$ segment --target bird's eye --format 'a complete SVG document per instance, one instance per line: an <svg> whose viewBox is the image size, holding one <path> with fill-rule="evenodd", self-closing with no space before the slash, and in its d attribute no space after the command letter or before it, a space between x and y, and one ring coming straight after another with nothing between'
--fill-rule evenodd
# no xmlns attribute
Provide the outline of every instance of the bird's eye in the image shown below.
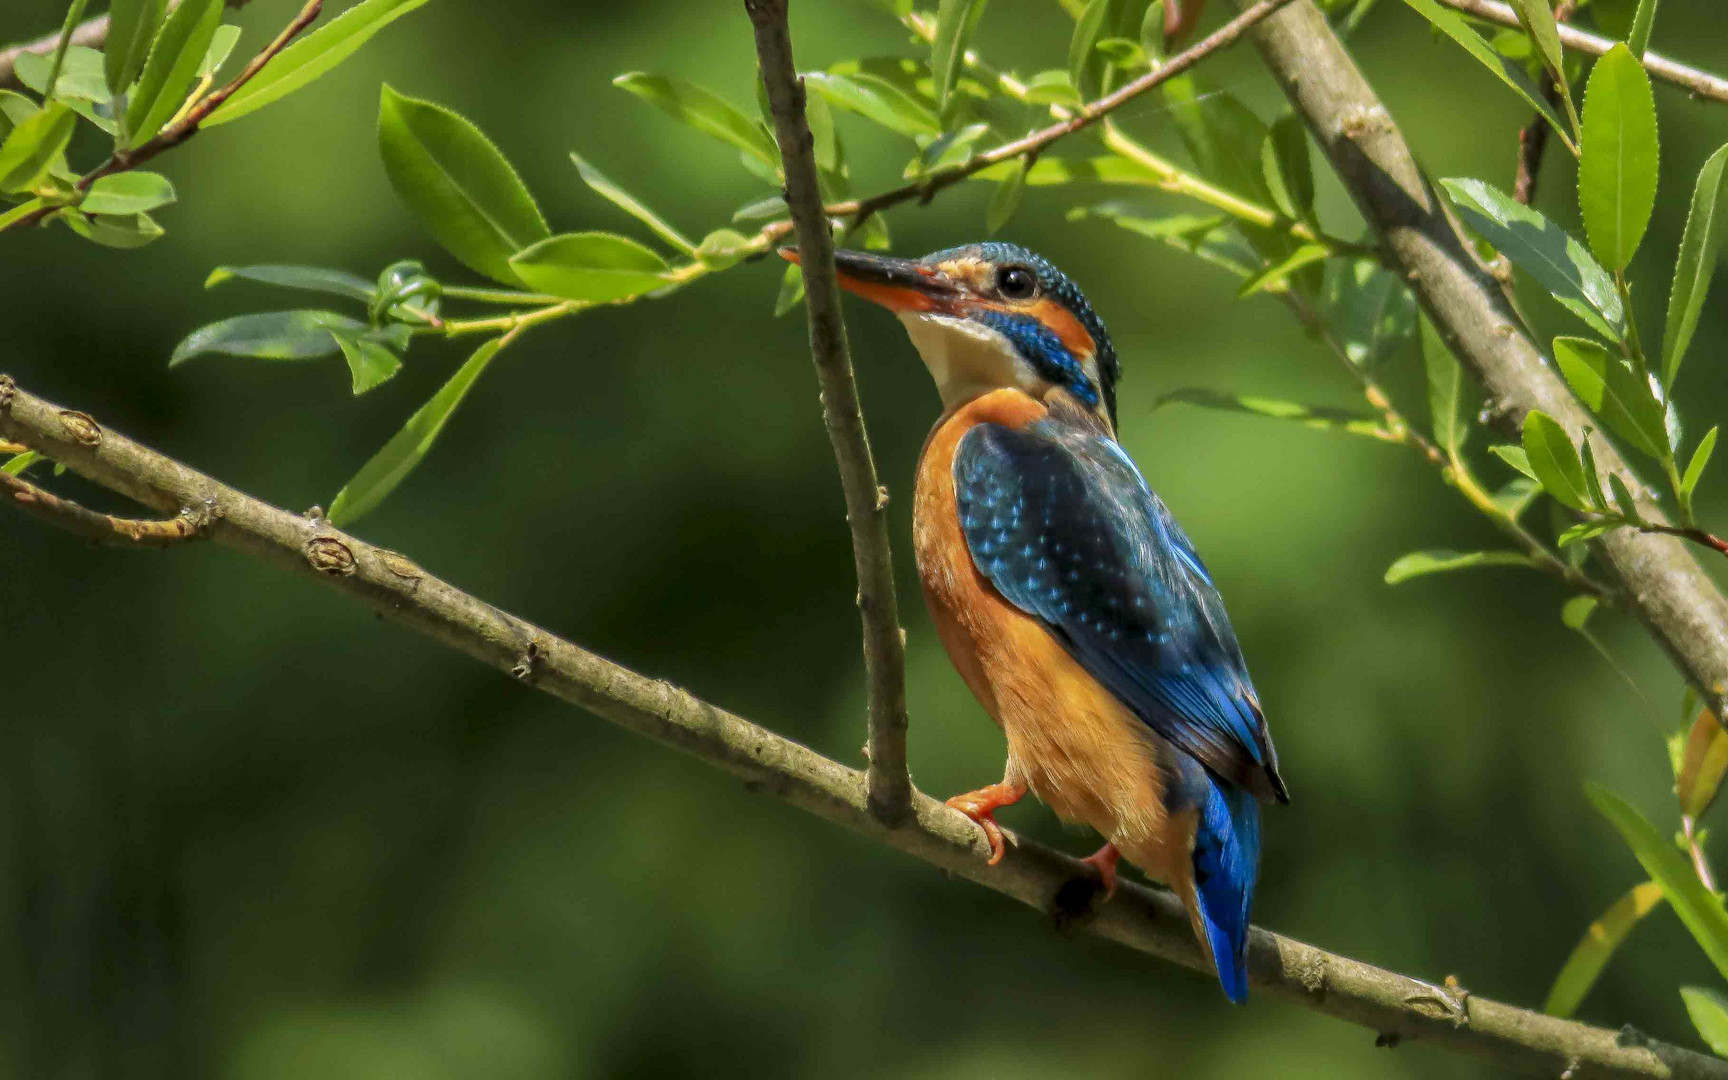
<svg viewBox="0 0 1728 1080"><path fill-rule="evenodd" d="M1037 293L1037 281L1033 274L1024 267L1010 266L1000 270L997 277L997 289L1002 296L1008 299L1022 300L1031 298Z"/></svg>

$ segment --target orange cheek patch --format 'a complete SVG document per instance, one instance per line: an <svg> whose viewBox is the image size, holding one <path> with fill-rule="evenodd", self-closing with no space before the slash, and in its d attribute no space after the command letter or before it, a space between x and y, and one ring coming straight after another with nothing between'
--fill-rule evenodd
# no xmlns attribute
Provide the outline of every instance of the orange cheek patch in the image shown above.
<svg viewBox="0 0 1728 1080"><path fill-rule="evenodd" d="M1053 332L1068 350L1079 360L1084 360L1094 354L1096 345L1091 335L1075 316L1059 303L1051 299L1043 298L1031 304L1030 313Z"/></svg>

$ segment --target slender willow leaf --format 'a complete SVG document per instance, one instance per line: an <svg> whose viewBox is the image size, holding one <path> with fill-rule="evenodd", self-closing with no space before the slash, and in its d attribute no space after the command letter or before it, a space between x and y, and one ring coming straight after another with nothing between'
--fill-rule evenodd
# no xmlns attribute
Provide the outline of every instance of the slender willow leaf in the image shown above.
<svg viewBox="0 0 1728 1080"><path fill-rule="evenodd" d="M14 125L0 144L0 192L22 192L31 190L41 182L70 141L76 128L76 116L65 104L53 103Z"/></svg>
<svg viewBox="0 0 1728 1080"><path fill-rule="evenodd" d="M1590 509L1592 505L1579 456L1565 432L1556 421L1540 411L1531 411L1526 417L1523 432L1523 445L1532 473L1547 493L1568 507L1580 510Z"/></svg>
<svg viewBox="0 0 1728 1080"><path fill-rule="evenodd" d="M1301 117L1293 112L1284 115L1271 126L1262 147L1262 169L1266 183L1278 208L1289 217L1304 220L1312 217L1315 189L1306 128Z"/></svg>
<svg viewBox="0 0 1728 1080"><path fill-rule="evenodd" d="M650 249L628 238L603 232L585 232L556 236L531 246L510 259L513 270L532 289L564 298L599 303L618 301L651 292L668 284L666 261Z"/></svg>
<svg viewBox="0 0 1728 1080"><path fill-rule="evenodd" d="M1262 162L1263 148L1270 128L1234 94L1211 86L1191 74L1170 79L1163 84L1163 94L1186 148L1199 166L1200 173L1226 187L1263 202L1272 201ZM1280 257L1284 251L1262 250L1264 257Z"/></svg>
<svg viewBox="0 0 1728 1080"><path fill-rule="evenodd" d="M143 67L152 42L167 10L167 0L112 0L110 7L110 26L104 57L106 83L112 96L116 96L136 79Z"/></svg>
<svg viewBox="0 0 1728 1080"><path fill-rule="evenodd" d="M646 225L669 244L688 254L693 254L697 247L681 233L604 175L573 150L570 156L584 182L593 190Z"/></svg>
<svg viewBox="0 0 1728 1080"><path fill-rule="evenodd" d="M328 514L329 522L340 527L350 526L379 505L422 460L451 416L501 347L503 338L489 340L475 352L439 391L409 419L402 429L362 467L336 497Z"/></svg>
<svg viewBox="0 0 1728 1080"><path fill-rule="evenodd" d="M302 360L334 355L339 349L331 329L362 333L367 329L365 323L333 312L312 310L297 310L244 315L222 320L195 331L178 344L170 357L169 366L173 367L199 355L218 353L240 357L277 360Z"/></svg>
<svg viewBox="0 0 1728 1080"><path fill-rule="evenodd" d="M1565 87L1567 83L1562 46L1559 37L1556 20L1548 0L1514 0L1514 7L1520 22L1539 51L1544 65L1559 87Z"/></svg>
<svg viewBox="0 0 1728 1080"><path fill-rule="evenodd" d="M1617 341L1624 335L1624 310L1612 277L1591 256L1584 246L1540 213L1522 205L1489 184L1476 179L1444 179L1439 182L1450 193L1464 218L1476 231L1534 278L1563 305L1603 334Z"/></svg>
<svg viewBox="0 0 1728 1080"><path fill-rule="evenodd" d="M805 293L801 269L796 265L790 265L783 274L781 286L777 296L773 315L777 318L787 314L803 300Z"/></svg>
<svg viewBox="0 0 1728 1080"><path fill-rule="evenodd" d="M322 76L340 64L388 24L422 6L427 0L362 0L329 23L287 47L204 121L204 126L212 126L240 118L292 93Z"/></svg>
<svg viewBox="0 0 1728 1080"><path fill-rule="evenodd" d="M1637 503L1625 481L1618 473L1609 473L1609 482L1613 495L1615 506L1623 517L1633 524L1641 524L1642 518Z"/></svg>
<svg viewBox="0 0 1728 1080"><path fill-rule="evenodd" d="M1586 785L1588 797L1614 825L1652 879L1661 886L1663 893L1701 948L1724 977L1728 977L1728 913L1721 900L1706 888L1674 845L1632 807L1612 792L1592 783Z"/></svg>
<svg viewBox="0 0 1728 1080"><path fill-rule="evenodd" d="M1450 455L1456 456L1467 440L1468 427L1461 410L1463 375L1461 366L1427 318L1421 318L1422 352L1426 369L1432 428L1436 442Z"/></svg>
<svg viewBox="0 0 1728 1080"><path fill-rule="evenodd" d="M1261 291L1276 293L1287 288L1289 277L1302 268L1324 260L1332 254L1332 250L1324 244L1305 244L1300 246L1286 258L1273 264L1243 284L1237 291L1238 298L1245 298Z"/></svg>
<svg viewBox="0 0 1728 1080"><path fill-rule="evenodd" d="M1405 0L1405 2L1461 46L1517 93L1534 109L1547 120L1569 148L1574 146L1571 135L1562 121L1521 67L1496 51L1457 14L1434 0Z"/></svg>
<svg viewBox="0 0 1728 1080"><path fill-rule="evenodd" d="M1719 1057L1728 1057L1728 999L1715 990L1701 987L1682 987L1680 992L1694 1026L1700 1036Z"/></svg>
<svg viewBox="0 0 1728 1080"><path fill-rule="evenodd" d="M16 477L22 475L24 471L41 458L40 454L34 451L26 451L9 458L0 468L0 473Z"/></svg>
<svg viewBox="0 0 1728 1080"><path fill-rule="evenodd" d="M1677 771L1676 792L1682 814L1697 820L1707 811L1719 792L1724 775L1728 770L1728 733L1708 708L1700 710L1690 729L1681 754L1681 765Z"/></svg>
<svg viewBox="0 0 1728 1080"><path fill-rule="evenodd" d="M1636 886L1612 905L1589 926L1556 977L1543 1008L1548 1015L1570 1018L1588 994L1609 960L1637 923L1662 901L1662 888L1654 882L1646 882Z"/></svg>
<svg viewBox="0 0 1728 1080"><path fill-rule="evenodd" d="M141 171L132 171L101 177L92 186L78 208L89 214L129 214L146 212L173 203L176 199L175 189L167 178L159 174Z"/></svg>
<svg viewBox="0 0 1728 1080"><path fill-rule="evenodd" d="M1598 519L1575 524L1563 531L1556 540L1557 547L1564 548L1590 540L1622 525L1622 523L1614 519Z"/></svg>
<svg viewBox="0 0 1728 1080"><path fill-rule="evenodd" d="M56 82L53 98L68 101L109 102L111 95L105 83L102 54L91 48L73 46L67 50L62 69ZM20 83L46 97L52 64L51 57L26 52L20 54L14 62L14 73Z"/></svg>
<svg viewBox="0 0 1728 1080"><path fill-rule="evenodd" d="M778 168L780 163L778 151L772 138L762 126L709 90L676 76L659 76L635 72L617 76L613 84L634 94L690 127L728 143L770 168Z"/></svg>
<svg viewBox="0 0 1728 1080"><path fill-rule="evenodd" d="M866 72L851 75L809 71L803 77L807 85L822 95L831 105L859 114L888 129L907 136L942 134L937 116L919 101L892 83Z"/></svg>
<svg viewBox="0 0 1728 1080"><path fill-rule="evenodd" d="M1635 57L1642 58L1647 49L1659 0L1639 0L1626 40L1630 50Z"/></svg>
<svg viewBox="0 0 1728 1080"><path fill-rule="evenodd" d="M986 0L940 0L930 65L935 84L935 95L939 111L947 113L950 97L963 66L964 54L984 10Z"/></svg>
<svg viewBox="0 0 1728 1080"><path fill-rule="evenodd" d="M1026 184L1037 187L1088 181L1112 184L1127 184L1157 186L1160 182L1155 174L1138 164L1113 155L1084 159L1040 156L1026 174ZM1001 181L1022 167L1019 160L993 165L973 174L970 179L982 181Z"/></svg>
<svg viewBox="0 0 1728 1080"><path fill-rule="evenodd" d="M226 63L241 35L240 27L230 24L223 24L218 29L198 69L198 77L213 76Z"/></svg>
<svg viewBox="0 0 1728 1080"><path fill-rule="evenodd" d="M1719 428L1713 426L1700 442L1693 455L1682 480L1681 488L1688 500L1694 492L1715 447Z"/></svg>
<svg viewBox="0 0 1728 1080"><path fill-rule="evenodd" d="M475 271L509 285L523 284L509 263L510 256L551 235L545 220L515 170L475 125L447 108L401 95L387 85L382 88L379 125L380 148L387 175L400 198L447 251Z"/></svg>
<svg viewBox="0 0 1728 1080"><path fill-rule="evenodd" d="M1436 549L1409 553L1399 558L1385 571L1384 580L1387 585L1397 584L1415 577L1468 568L1494 566L1531 566L1530 560L1521 553L1513 551L1482 551L1466 553Z"/></svg>
<svg viewBox="0 0 1728 1080"><path fill-rule="evenodd" d="M153 242L165 234L165 230L147 213L91 216L72 208L66 208L55 214L54 218L64 223L75 233L85 239L103 246L125 250L140 248Z"/></svg>
<svg viewBox="0 0 1728 1080"><path fill-rule="evenodd" d="M1000 182L986 210L986 233L991 234L998 232L1010 219L1018 207L1024 190L1027 172L1025 160L1021 158L1016 169Z"/></svg>
<svg viewBox="0 0 1728 1080"><path fill-rule="evenodd" d="M1623 270L1633 257L1647 227L1654 206L1658 176L1658 142L1656 110L1649 80L1640 63L1624 45L1618 45L1595 63L1586 88L1578 178L1580 210L1593 253L1612 271Z"/></svg>
<svg viewBox="0 0 1728 1080"><path fill-rule="evenodd" d="M402 363L395 353L375 338L346 328L332 327L328 330L342 351L350 369L353 394L357 396L387 381L398 373Z"/></svg>
<svg viewBox="0 0 1728 1080"><path fill-rule="evenodd" d="M1154 407L1160 407L1172 403L1183 403L1219 410L1240 412L1293 421L1318 430L1340 431L1377 438L1387 437L1376 418L1346 410L1320 406L1311 406L1285 401L1253 396L1231 394L1204 388L1180 388L1161 395Z"/></svg>
<svg viewBox="0 0 1728 1080"><path fill-rule="evenodd" d="M1667 312L1663 342L1662 367L1664 385L1671 388L1681 362L1693 336L1716 265L1724 234L1728 229L1728 206L1721 206L1728 185L1728 145L1724 145L1708 158L1698 174L1676 264Z"/></svg>
<svg viewBox="0 0 1728 1080"><path fill-rule="evenodd" d="M136 147L152 138L180 108L197 76L198 68L219 26L224 9L223 0L184 0L168 17L152 46L138 83L132 93L126 114L126 124L131 146Z"/></svg>
<svg viewBox="0 0 1728 1080"><path fill-rule="evenodd" d="M378 297L374 283L346 271L314 267L263 264L237 267L219 266L210 273L204 284L207 289L236 278L275 286L334 294L370 304Z"/></svg>
<svg viewBox="0 0 1728 1080"><path fill-rule="evenodd" d="M1660 460L1667 456L1666 409L1655 399L1648 382L1598 342L1586 338L1559 337L1553 340L1554 359L1567 383L1589 409L1617 435L1642 452Z"/></svg>
<svg viewBox="0 0 1728 1080"><path fill-rule="evenodd" d="M1112 6L1112 0L1090 0L1076 22L1076 26L1070 41L1068 56L1068 69L1072 84L1083 96L1094 83L1087 77L1095 68L1093 49L1102 34L1106 17Z"/></svg>

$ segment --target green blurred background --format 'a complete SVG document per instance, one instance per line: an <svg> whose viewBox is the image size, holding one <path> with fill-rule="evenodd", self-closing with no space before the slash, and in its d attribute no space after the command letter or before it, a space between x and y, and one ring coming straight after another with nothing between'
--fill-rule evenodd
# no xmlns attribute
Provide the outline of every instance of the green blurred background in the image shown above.
<svg viewBox="0 0 1728 1080"><path fill-rule="evenodd" d="M1487 1070L1417 1043L1376 1051L1372 1033L1273 1001L1232 1009L1209 979L1051 926L1043 916L746 791L730 778L524 688L305 582L210 545L151 554L96 551L17 516L0 520L0 625L6 632L0 795L0 1074L21 1077L610 1077L1475 1076ZM1259 419L1150 405L1159 392L1186 384L1352 406L1347 380L1271 300L1234 301L1234 279L1098 221L1065 222L1075 192L1033 188L1005 235L1052 257L1086 288L1124 355L1123 441L1193 535L1221 583L1269 713L1295 801L1269 813L1257 922L1362 959L1533 1006L1585 925L1640 876L1634 861L1582 797L1582 780L1602 780L1666 826L1674 820L1662 731L1675 723L1679 682L1636 625L1607 616L1597 625L1650 700L1637 697L1557 616L1565 594L1536 574L1499 570L1383 586L1386 564L1412 548L1493 546L1493 533L1407 451ZM461 360L461 345L421 342L394 383L353 400L340 361L276 364L213 358L167 372L172 344L205 321L303 301L242 283L205 293L201 280L217 263L304 262L371 273L403 256L464 280L393 198L374 149L379 82L458 108L502 145L558 230L637 227L582 186L566 155L571 148L697 235L766 193L729 152L608 85L616 72L676 70L748 106L754 65L749 25L738 3L439 2L398 23L334 75L245 122L205 133L160 163L180 189L165 239L137 253L92 248L60 228L7 236L0 248L0 367L45 394L283 507L322 505ZM856 765L864 724L850 554L800 318L771 319L779 265L740 266L663 301L595 312L530 334L491 369L418 473L358 531L494 603ZM947 664L917 600L908 536L910 473L938 402L899 325L879 310L850 305L852 344L892 509L910 643L913 773L922 789L943 796L999 777L1001 740ZM1401 4L1386 0L1356 40L1361 62L1435 175L1480 175L1508 186L1521 104ZM1695 1046L1675 987L1716 977L1666 910L1640 928L1581 1012ZM1666 173L1652 235L1635 265L1641 321L1657 328L1694 170L1728 132L1728 113L1659 85ZM804 0L793 23L800 66L919 49L876 7ZM1050 0L996 0L976 46L1025 73L1064 64L1069 23ZM911 254L979 238L989 188L975 185L890 214L897 250ZM1694 431L1723 413L1723 304L1710 303L1679 395ZM1728 70L1728 41L1708 0L1668 2L1654 44L1709 69ZM906 148L853 120L850 159L863 192L897 179ZM1211 63L1210 75L1270 117L1283 105L1246 47ZM35 36L59 24L60 0L8 0L0 40ZM1094 844L1028 800L1004 821L1081 854ZM1575 227L1568 163L1552 154L1540 206ZM1168 117L1150 100L1127 110L1126 126L1163 148L1177 145ZM297 5L257 0L241 16L252 49ZM1355 230L1354 214L1329 179L1322 196L1335 231ZM1722 470L1703 484L1701 518L1722 524ZM1392 379L1418 417L1420 374L1407 359ZM50 484L108 508L125 505L68 477Z"/></svg>

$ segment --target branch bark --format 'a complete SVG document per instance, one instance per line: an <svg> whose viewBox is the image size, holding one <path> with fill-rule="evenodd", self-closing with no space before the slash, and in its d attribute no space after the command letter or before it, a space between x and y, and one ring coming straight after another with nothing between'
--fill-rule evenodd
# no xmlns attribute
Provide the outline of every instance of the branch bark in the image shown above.
<svg viewBox="0 0 1728 1080"><path fill-rule="evenodd" d="M1266 63L1317 139L1366 220L1378 232L1391 267L1409 282L1419 301L1461 363L1486 390L1489 408L1502 430L1516 434L1529 410L1541 410L1557 420L1576 444L1594 423L1547 363L1492 278L1473 258L1390 115L1311 0L1301 0L1259 26L1253 35ZM1728 706L1728 603L1682 541L1666 535L1617 528L1593 542L1619 581L1621 605L1640 619L1717 716ZM1598 440L1598 462L1604 470L1636 474L1611 448ZM1659 525L1669 524L1659 507L1647 496L1639 496L1640 515Z"/></svg>
<svg viewBox="0 0 1728 1080"><path fill-rule="evenodd" d="M210 507L209 538L330 586L394 620L571 704L724 769L758 790L1120 944L1209 974L1180 902L1169 892L1123 883L1113 899L1098 905L1096 875L1075 858L1009 834L1011 854L995 867L987 866L988 847L972 821L919 792L912 794L909 819L899 828L885 825L870 804L866 776L668 684L631 671L486 603L435 577L404 556L365 543L317 518L297 515L262 502L74 413L20 390L9 376L0 375L0 436L29 445L78 474L167 514L189 505ZM1250 941L1250 974L1257 992L1370 1028L1383 1046L1415 1038L1531 1075L1666 1080L1728 1080L1728 1062L1669 1045L1533 1012L1470 994L1452 982L1429 984L1255 927Z"/></svg>
<svg viewBox="0 0 1728 1080"><path fill-rule="evenodd" d="M799 248L811 349L819 380L824 419L840 471L855 562L868 694L868 790L870 807L885 825L896 826L909 815L913 790L906 757L907 711L904 678L904 635L900 625L886 512L888 491L880 485L861 408L840 307L831 237L819 187L811 133L805 113L805 90L793 63L785 0L746 0L745 6L754 27L760 68L772 111L785 174L785 195Z"/></svg>
<svg viewBox="0 0 1728 1080"><path fill-rule="evenodd" d="M1653 77L1681 87L1698 97L1728 104L1728 80L1681 64L1657 53L1646 51L1642 59L1646 71ZM1513 29L1521 29L1516 13L1509 5L1492 0L1439 0L1444 4L1470 15ZM1590 33L1562 23L1558 28L1563 47L1597 57L1602 56L1619 42Z"/></svg>

